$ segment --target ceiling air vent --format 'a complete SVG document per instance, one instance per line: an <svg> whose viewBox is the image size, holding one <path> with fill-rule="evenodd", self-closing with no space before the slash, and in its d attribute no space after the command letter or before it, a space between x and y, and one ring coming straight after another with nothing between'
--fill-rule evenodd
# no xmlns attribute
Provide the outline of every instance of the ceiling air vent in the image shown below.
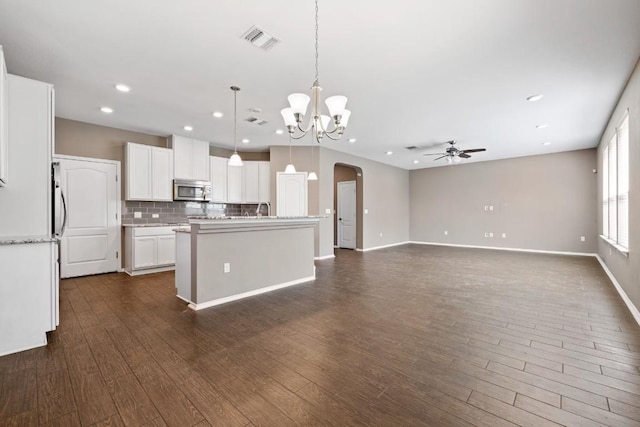
<svg viewBox="0 0 640 427"><path fill-rule="evenodd" d="M253 26L246 32L242 36L245 40L249 42L253 45L261 49L266 51L270 49L280 42L277 38L265 32L257 26Z"/></svg>
<svg viewBox="0 0 640 427"><path fill-rule="evenodd" d="M267 120L260 119L256 117L252 116L249 117L244 120L246 121L256 125L263 125L269 122L265 121Z"/></svg>
<svg viewBox="0 0 640 427"><path fill-rule="evenodd" d="M419 149L419 147L415 146L408 146L404 148L408 149L406 150L414 151Z"/></svg>

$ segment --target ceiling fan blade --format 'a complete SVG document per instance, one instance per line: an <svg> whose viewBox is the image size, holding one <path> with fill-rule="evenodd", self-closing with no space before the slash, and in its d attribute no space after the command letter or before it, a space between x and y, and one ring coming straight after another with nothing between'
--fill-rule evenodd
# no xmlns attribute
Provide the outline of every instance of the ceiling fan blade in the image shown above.
<svg viewBox="0 0 640 427"><path fill-rule="evenodd" d="M436 161L443 158L447 157L447 155L441 155L443 156L434 159L434 161Z"/></svg>
<svg viewBox="0 0 640 427"><path fill-rule="evenodd" d="M463 152L460 152L458 155L458 157L463 158L470 158L471 156Z"/></svg>
<svg viewBox="0 0 640 427"><path fill-rule="evenodd" d="M446 155L446 153L427 153L422 155L427 156L433 155L434 156L442 155Z"/></svg>
<svg viewBox="0 0 640 427"><path fill-rule="evenodd" d="M462 150L461 149L462 153L466 153L483 152L487 150L484 148L480 148L476 149L470 149Z"/></svg>

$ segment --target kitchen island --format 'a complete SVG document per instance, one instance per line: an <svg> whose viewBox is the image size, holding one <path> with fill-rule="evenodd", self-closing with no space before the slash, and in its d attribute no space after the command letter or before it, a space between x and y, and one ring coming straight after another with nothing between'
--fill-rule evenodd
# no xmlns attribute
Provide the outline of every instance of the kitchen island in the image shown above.
<svg viewBox="0 0 640 427"><path fill-rule="evenodd" d="M314 229L319 222L319 217L261 217L219 218L190 220L190 227L176 228L176 269L175 278L178 297L189 303L190 309L199 310L243 298L310 281L315 279L314 252Z"/></svg>

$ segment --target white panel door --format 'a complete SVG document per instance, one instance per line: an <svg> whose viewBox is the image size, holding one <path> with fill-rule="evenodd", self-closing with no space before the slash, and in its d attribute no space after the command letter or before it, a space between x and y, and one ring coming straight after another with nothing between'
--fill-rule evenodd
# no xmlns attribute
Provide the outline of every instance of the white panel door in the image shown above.
<svg viewBox="0 0 640 427"><path fill-rule="evenodd" d="M344 182L338 182L337 208L338 220L338 246L342 248L355 249L356 245L356 181L346 181Z"/></svg>
<svg viewBox="0 0 640 427"><path fill-rule="evenodd" d="M171 149L152 147L152 200L161 201L173 201L173 153Z"/></svg>
<svg viewBox="0 0 640 427"><path fill-rule="evenodd" d="M268 202L271 200L270 193L271 187L270 162L266 161L259 161L259 202Z"/></svg>
<svg viewBox="0 0 640 427"><path fill-rule="evenodd" d="M118 169L116 163L107 163L59 158L62 186L66 201L67 215L66 226L61 242L61 277L63 278L117 271L119 268L120 230L117 210L119 205L117 174Z"/></svg>
<svg viewBox="0 0 640 427"><path fill-rule="evenodd" d="M259 166L258 162L254 161L245 161L242 169L244 173L243 180L244 187L243 196L243 203L259 203Z"/></svg>
<svg viewBox="0 0 640 427"><path fill-rule="evenodd" d="M155 267L157 264L157 246L158 238L155 236L147 236L143 237L135 237L133 247L134 252L133 257L134 261L133 265L134 269L150 267Z"/></svg>
<svg viewBox="0 0 640 427"><path fill-rule="evenodd" d="M157 266L175 264L176 260L176 245L175 241L176 239L175 235L171 235L167 236L157 236Z"/></svg>
<svg viewBox="0 0 640 427"><path fill-rule="evenodd" d="M281 172L277 172L277 215L290 217L307 216L307 173L303 172L288 174Z"/></svg>
<svg viewBox="0 0 640 427"><path fill-rule="evenodd" d="M208 181L210 177L209 172L209 143L206 141L192 140L192 162L191 160L192 168L192 179L204 181Z"/></svg>
<svg viewBox="0 0 640 427"><path fill-rule="evenodd" d="M152 200L152 147L146 145L131 143L127 143L126 150L126 200Z"/></svg>
<svg viewBox="0 0 640 427"><path fill-rule="evenodd" d="M226 158L210 156L210 179L212 186L212 202L223 203L227 203L227 164L228 160Z"/></svg>

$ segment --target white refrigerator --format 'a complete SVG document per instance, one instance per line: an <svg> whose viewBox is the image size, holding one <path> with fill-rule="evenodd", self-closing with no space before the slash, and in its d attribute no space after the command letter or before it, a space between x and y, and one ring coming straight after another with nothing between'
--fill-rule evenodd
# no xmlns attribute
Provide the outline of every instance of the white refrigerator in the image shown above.
<svg viewBox="0 0 640 427"><path fill-rule="evenodd" d="M47 344L46 332L56 329L59 321L58 239L55 232L55 215L53 210L55 191L52 181L52 157L54 138L54 92L53 85L9 74L8 79L8 139L7 161L8 167L6 185L0 188L0 356L40 346Z"/></svg>

